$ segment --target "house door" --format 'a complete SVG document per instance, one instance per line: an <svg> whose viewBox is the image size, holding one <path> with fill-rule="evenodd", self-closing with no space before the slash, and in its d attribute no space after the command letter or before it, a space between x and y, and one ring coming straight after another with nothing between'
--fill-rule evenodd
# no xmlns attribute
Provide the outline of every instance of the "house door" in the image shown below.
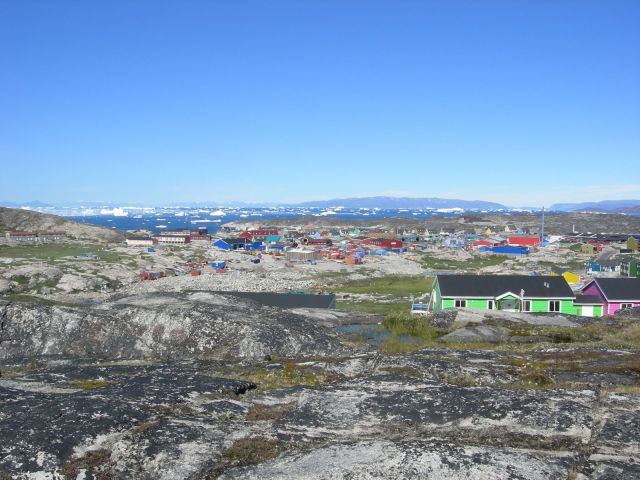
<svg viewBox="0 0 640 480"><path fill-rule="evenodd" d="M519 302L518 300L512 299L505 299L507 300L502 300L500 303L500 310L508 311L511 312L515 312L518 310Z"/></svg>
<svg viewBox="0 0 640 480"><path fill-rule="evenodd" d="M594 311L594 307L592 306L582 306L582 316L589 317L593 317Z"/></svg>

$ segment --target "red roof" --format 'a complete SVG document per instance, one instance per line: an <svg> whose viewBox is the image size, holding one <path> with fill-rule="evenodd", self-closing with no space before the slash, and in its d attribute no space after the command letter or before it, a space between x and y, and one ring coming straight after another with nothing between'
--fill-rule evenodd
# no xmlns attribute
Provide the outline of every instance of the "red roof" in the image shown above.
<svg viewBox="0 0 640 480"><path fill-rule="evenodd" d="M480 241L475 241L470 244L473 246L493 246L493 243L490 242L485 240L478 240Z"/></svg>
<svg viewBox="0 0 640 480"><path fill-rule="evenodd" d="M527 246L539 246L541 242L540 237L530 236L508 236L508 245Z"/></svg>

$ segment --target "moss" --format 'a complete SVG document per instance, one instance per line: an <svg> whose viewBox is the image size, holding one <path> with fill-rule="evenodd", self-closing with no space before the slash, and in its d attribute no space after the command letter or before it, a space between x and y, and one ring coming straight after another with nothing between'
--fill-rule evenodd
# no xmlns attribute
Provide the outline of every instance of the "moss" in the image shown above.
<svg viewBox="0 0 640 480"><path fill-rule="evenodd" d="M473 376L469 374L459 375L450 375L446 374L441 377L443 382L454 385L466 387L471 387L479 385L477 381Z"/></svg>
<svg viewBox="0 0 640 480"><path fill-rule="evenodd" d="M414 368L408 367L385 367L381 370L391 375L396 375L416 378L420 379L424 377L421 372Z"/></svg>
<svg viewBox="0 0 640 480"><path fill-rule="evenodd" d="M379 351L386 353L408 353L413 352L425 347L428 344L419 339L403 339L395 335L390 335L380 346Z"/></svg>
<svg viewBox="0 0 640 480"><path fill-rule="evenodd" d="M543 369L549 366L546 362L529 359L521 358L504 358L502 359L498 359L498 362L506 364L523 368L534 369Z"/></svg>
<svg viewBox="0 0 640 480"><path fill-rule="evenodd" d="M490 254L482 254L474 255L471 259L465 260L443 259L424 252L420 254L421 265L425 268L435 270L452 270L466 272L474 272L483 268L500 265L509 259L505 256Z"/></svg>
<svg viewBox="0 0 640 480"><path fill-rule="evenodd" d="M107 386L113 383L113 382L102 379L79 379L68 382L69 386L85 390L92 390L102 388Z"/></svg>
<svg viewBox="0 0 640 480"><path fill-rule="evenodd" d="M292 362L284 362L282 368L278 369L272 369L249 367L242 367L225 370L222 375L253 382L261 389L273 389L286 388L299 385L312 386L317 386L332 382L338 379L339 375L316 366L306 365L302 365ZM215 376L219 376L216 372Z"/></svg>
<svg viewBox="0 0 640 480"><path fill-rule="evenodd" d="M607 387L606 391L614 393L619 393L633 395L640 395L640 385L615 385L617 386Z"/></svg>
<svg viewBox="0 0 640 480"><path fill-rule="evenodd" d="M339 286L336 290L340 292L359 294L381 294L401 296L419 295L429 292L432 286L432 279L421 276L388 275L390 276L376 277L353 281Z"/></svg>
<svg viewBox="0 0 640 480"><path fill-rule="evenodd" d="M408 314L410 311L410 305L406 302L400 303L369 301L338 301L336 305L338 310L381 314L391 314L395 313L400 314Z"/></svg>
<svg viewBox="0 0 640 480"><path fill-rule="evenodd" d="M115 464L111 459L111 451L104 449L88 451L86 454L79 458L73 457L67 461L63 467L62 472L66 480L74 480L80 477L81 473L90 478L94 478L98 480L110 480L115 478L112 469Z"/></svg>
<svg viewBox="0 0 640 480"><path fill-rule="evenodd" d="M18 275L11 277L11 281L12 280L22 286L25 286L29 284L29 277L28 277L24 275Z"/></svg>
<svg viewBox="0 0 640 480"><path fill-rule="evenodd" d="M524 385L529 384L537 386L550 386L555 383L553 379L545 372L540 370L531 370L524 374L521 379Z"/></svg>
<svg viewBox="0 0 640 480"><path fill-rule="evenodd" d="M256 436L235 441L232 446L223 451L222 456L231 466L238 466L253 465L265 462L278 456L284 449L283 444L276 440L260 436Z"/></svg>
<svg viewBox="0 0 640 480"><path fill-rule="evenodd" d="M282 418L295 407L295 403L287 403L285 404L268 405L262 404L253 404L249 409L246 415L246 420L251 421L274 420L278 420Z"/></svg>

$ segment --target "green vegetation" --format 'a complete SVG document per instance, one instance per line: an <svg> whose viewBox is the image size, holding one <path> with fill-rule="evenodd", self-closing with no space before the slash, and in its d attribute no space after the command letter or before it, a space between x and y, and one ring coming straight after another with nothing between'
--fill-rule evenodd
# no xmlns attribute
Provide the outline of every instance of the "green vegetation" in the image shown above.
<svg viewBox="0 0 640 480"><path fill-rule="evenodd" d="M25 275L17 275L15 276L14 276L10 279L12 280L19 284L19 285L24 286L28 285L29 281L29 278Z"/></svg>
<svg viewBox="0 0 640 480"><path fill-rule="evenodd" d="M388 353L410 353L425 347L428 344L417 339L408 338L402 339L397 336L392 335L380 345L379 352Z"/></svg>
<svg viewBox="0 0 640 480"><path fill-rule="evenodd" d="M618 385L614 386L605 388L607 392L615 393L619 393L633 395L640 395L640 385Z"/></svg>
<svg viewBox="0 0 640 480"><path fill-rule="evenodd" d="M451 270L463 272L473 272L488 267L500 265L509 258L505 256L491 254L481 255L475 255L472 259L464 260L442 259L425 252L421 252L421 263L424 268L435 270Z"/></svg>
<svg viewBox="0 0 640 480"><path fill-rule="evenodd" d="M0 246L0 257L7 258L18 258L35 259L47 261L54 261L64 257L78 257L82 255L93 254L101 261L109 263L115 263L119 262L124 258L129 258L128 256L105 249L103 245L93 244L78 245L76 244L58 244L53 243L49 244L8 246Z"/></svg>
<svg viewBox="0 0 640 480"><path fill-rule="evenodd" d="M427 319L421 316L413 316L408 313L388 313L383 321L383 325L390 335L380 346L380 351L388 353L402 353L415 351L428 345L434 344L438 337L445 333L436 329L429 324Z"/></svg>
<svg viewBox="0 0 640 480"><path fill-rule="evenodd" d="M391 275L382 277L375 277L359 280L352 281L338 285L335 289L336 292L357 294L371 294L401 296L417 296L431 291L432 285L432 279L421 276L412 276Z"/></svg>
<svg viewBox="0 0 640 480"><path fill-rule="evenodd" d="M67 306L77 306L77 304L52 300L32 295L22 294L10 294L0 296L0 300L4 301L15 302L19 302L32 303L44 305Z"/></svg>
<svg viewBox="0 0 640 480"><path fill-rule="evenodd" d="M239 367L223 372L226 375L243 380L254 382L259 388L267 390L282 388L286 388L297 385L312 386L316 386L332 382L338 378L338 375L319 367L307 365L301 365L291 362L285 361L281 369L270 369L255 367Z"/></svg>
<svg viewBox="0 0 640 480"><path fill-rule="evenodd" d="M466 387L471 387L479 385L477 381L473 376L469 374L459 375L453 375L445 374L441 376L442 381L449 384L454 385Z"/></svg>
<svg viewBox="0 0 640 480"><path fill-rule="evenodd" d="M233 466L237 466L252 465L262 463L277 457L284 449L283 442L265 437L257 436L234 441L232 446L223 451L222 456L224 460Z"/></svg>
<svg viewBox="0 0 640 480"><path fill-rule="evenodd" d="M111 384L112 382L102 379L79 379L68 382L69 387L79 388L85 390L92 390L102 388L107 386Z"/></svg>
<svg viewBox="0 0 640 480"><path fill-rule="evenodd" d="M426 343L436 339L443 334L433 327L429 325L428 320L421 316L412 316L409 314L388 314L383 321L383 325L392 336L397 336L408 335L416 338Z"/></svg>
<svg viewBox="0 0 640 480"><path fill-rule="evenodd" d="M344 301L338 301L336 305L338 310L347 311L353 311L378 314L399 313L397 314L405 313L409 314L410 308L409 303L386 303L371 301L350 302Z"/></svg>
<svg viewBox="0 0 640 480"><path fill-rule="evenodd" d="M268 405L262 404L253 404L248 410L246 416L246 420L251 421L274 420L278 420L282 418L295 407L295 403L287 403L285 404Z"/></svg>

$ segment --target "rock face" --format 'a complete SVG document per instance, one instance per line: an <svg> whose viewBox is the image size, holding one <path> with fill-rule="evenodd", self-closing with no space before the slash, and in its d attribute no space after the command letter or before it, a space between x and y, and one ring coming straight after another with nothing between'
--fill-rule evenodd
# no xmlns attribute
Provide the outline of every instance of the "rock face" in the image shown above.
<svg viewBox="0 0 640 480"><path fill-rule="evenodd" d="M504 342L508 337L508 329L501 327L497 327L485 325L471 327L461 328L441 337L440 340L444 342L466 342L470 341L475 342Z"/></svg>
<svg viewBox="0 0 640 480"><path fill-rule="evenodd" d="M19 358L3 368L13 377L0 383L0 471L16 478L58 478L173 479L194 478L257 479L412 478L495 479L637 478L640 474L640 396L605 391L588 379L574 390L554 388L510 388L522 373L513 368L514 361L539 362L552 358L546 353L531 357L513 358L497 352L469 352L429 349L408 354L385 356L372 353L329 360L297 362L295 366L308 375L280 387L265 381L274 372L292 381L292 364L253 363L264 375L264 381L231 380L242 372L235 361L192 360L156 363L129 361L102 362L78 357L44 357L32 363ZM615 367L637 361L637 354L605 351L587 357L585 365ZM326 382L314 383L307 378L311 371L333 372ZM555 352L573 361L584 356L580 351ZM638 373L628 372L627 380L637 380Z"/></svg>
<svg viewBox="0 0 640 480"><path fill-rule="evenodd" d="M82 239L99 242L123 242L125 238L124 232L97 226L87 225L77 222L69 220L59 216L20 209L16 209L0 207L0 232L6 230L20 230L24 231L41 230L64 230L69 237L78 239Z"/></svg>
<svg viewBox="0 0 640 480"><path fill-rule="evenodd" d="M266 307L234 296L193 290L189 292L113 296L101 304L80 307L48 306L14 302L0 302L0 479L123 479L164 480L191 479L331 479L418 478L441 479L601 479L640 478L640 353L629 351L552 345L509 351L427 348L410 353L388 354L343 345L333 326L346 320L339 314L304 310L290 311ZM472 322L464 329L498 336L504 327Z"/></svg>
<svg viewBox="0 0 640 480"><path fill-rule="evenodd" d="M81 307L48 306L1 302L0 307L4 327L0 334L0 359L21 356L57 355L102 356L125 358L183 358L204 355L261 359L268 355L301 356L346 354L347 350L332 331L319 326L314 318L275 308L266 307L236 297L200 292L187 294L168 293L118 297L100 305Z"/></svg>

